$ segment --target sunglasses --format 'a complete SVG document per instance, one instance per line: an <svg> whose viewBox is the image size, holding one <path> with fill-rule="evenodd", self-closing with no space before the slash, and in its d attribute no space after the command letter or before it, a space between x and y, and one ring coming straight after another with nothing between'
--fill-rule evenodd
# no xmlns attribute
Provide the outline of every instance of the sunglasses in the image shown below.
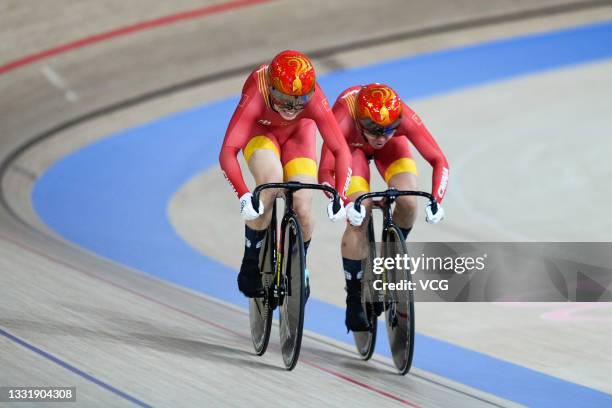
<svg viewBox="0 0 612 408"><path fill-rule="evenodd" d="M297 96L287 95L279 91L273 87L270 87L270 93L271 99L274 105L283 110L292 111L299 111L303 110L313 95L314 91L306 95L301 96Z"/></svg>
<svg viewBox="0 0 612 408"><path fill-rule="evenodd" d="M378 136L391 137L399 126L401 122L401 118L397 118L394 122L387 126L383 126L378 124L374 122L370 119L360 119L359 121L362 129L371 135L378 137Z"/></svg>

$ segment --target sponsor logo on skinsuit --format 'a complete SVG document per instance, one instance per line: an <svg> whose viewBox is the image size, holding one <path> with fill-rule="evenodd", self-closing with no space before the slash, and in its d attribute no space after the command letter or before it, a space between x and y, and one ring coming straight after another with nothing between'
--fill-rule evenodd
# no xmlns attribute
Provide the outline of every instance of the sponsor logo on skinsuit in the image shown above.
<svg viewBox="0 0 612 408"><path fill-rule="evenodd" d="M344 187L342 192L342 196L346 196L346 194L348 190L352 174L352 170L349 166L348 170L347 177L345 181Z"/></svg>
<svg viewBox="0 0 612 408"><path fill-rule="evenodd" d="M243 93L238 106L240 107L244 107L249 99L249 95L244 93Z"/></svg>
<svg viewBox="0 0 612 408"><path fill-rule="evenodd" d="M449 176L449 172L448 168L444 167L442 172L442 176L439 187L437 192L440 197L444 196L447 187Z"/></svg>
<svg viewBox="0 0 612 408"><path fill-rule="evenodd" d="M231 182L229 178L227 176L225 172L226 171L222 171L223 176L230 185L235 194L238 195L238 193L234 186ZM241 213L242 211L242 205L241 207Z"/></svg>

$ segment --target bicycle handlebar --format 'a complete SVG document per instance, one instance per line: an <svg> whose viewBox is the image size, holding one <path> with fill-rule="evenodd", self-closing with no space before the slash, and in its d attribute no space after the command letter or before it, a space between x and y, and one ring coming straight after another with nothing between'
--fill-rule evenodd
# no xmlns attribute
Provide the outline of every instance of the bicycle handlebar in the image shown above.
<svg viewBox="0 0 612 408"><path fill-rule="evenodd" d="M438 205L435 199L432 194L426 192L420 191L401 191L394 188L391 188L385 191L365 193L356 200L354 204L354 207L357 212L360 212L360 207L363 200L376 197L390 198L394 199L400 196L419 196L423 197L428 198L431 204L431 208L434 215L438 210Z"/></svg>
<svg viewBox="0 0 612 408"><path fill-rule="evenodd" d="M340 209L340 196L336 190L330 186L319 184L312 184L296 182L288 182L286 183L268 183L260 185L253 190L252 201L252 205L256 212L259 212L259 197L262 190L275 188L282 189L294 192L302 189L323 190L333 195L333 210L336 214Z"/></svg>

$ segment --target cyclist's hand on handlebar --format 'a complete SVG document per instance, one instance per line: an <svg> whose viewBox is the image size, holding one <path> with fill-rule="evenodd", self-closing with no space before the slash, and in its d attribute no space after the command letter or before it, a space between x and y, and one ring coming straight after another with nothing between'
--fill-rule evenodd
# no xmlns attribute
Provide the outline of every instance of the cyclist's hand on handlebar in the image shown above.
<svg viewBox="0 0 612 408"><path fill-rule="evenodd" d="M425 209L426 213L426 221L431 224L435 224L439 222L444 218L445 214L444 210L438 202L437 207L437 212L435 213L432 212L432 203L428 203Z"/></svg>
<svg viewBox="0 0 612 408"><path fill-rule="evenodd" d="M346 217L346 212L342 200L340 200L340 204L338 212L334 213L333 206L334 202L332 197L329 202L328 204L327 211L329 219L333 222L339 221L340 220L344 220Z"/></svg>
<svg viewBox="0 0 612 408"><path fill-rule="evenodd" d="M263 203L260 199L259 204L259 213L254 208L252 202L252 194L249 192L243 195L240 199L240 211L242 216L244 220L248 221L253 220L257 218L264 213L264 208Z"/></svg>
<svg viewBox="0 0 612 408"><path fill-rule="evenodd" d="M350 224L354 226L360 226L363 222L365 218L366 214L365 205L361 204L359 213L354 207L354 202L350 202L346 207L347 218Z"/></svg>

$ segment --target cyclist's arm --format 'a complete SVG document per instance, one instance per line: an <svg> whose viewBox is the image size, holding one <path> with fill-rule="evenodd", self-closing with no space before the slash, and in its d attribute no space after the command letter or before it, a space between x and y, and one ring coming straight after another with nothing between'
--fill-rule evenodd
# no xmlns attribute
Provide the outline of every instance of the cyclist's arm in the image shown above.
<svg viewBox="0 0 612 408"><path fill-rule="evenodd" d="M322 146L318 177L320 183L327 183L331 186L335 185L334 171L335 167L335 158L333 154L324 142L323 146ZM332 111L342 133L345 137L351 130L351 123L352 119L344 103L338 100L333 106Z"/></svg>
<svg viewBox="0 0 612 408"><path fill-rule="evenodd" d="M335 187L344 202L346 202L346 193L350 179L351 171L351 155L348 146L325 97L319 88L321 99L317 105L314 117L325 144L335 159L334 169L335 181Z"/></svg>
<svg viewBox="0 0 612 408"><path fill-rule="evenodd" d="M402 107L403 115L401 126L405 129L399 130L405 134L423 157L423 158L429 162L433 169L432 180L432 193L439 204L442 201L446 192L449 175L449 166L445 156L432 136L423 124L420 118L404 103Z"/></svg>
<svg viewBox="0 0 612 408"><path fill-rule="evenodd" d="M321 158L319 166L318 175L318 181L321 185L325 183L331 186L335 186L334 172L335 164L335 160L334 156L324 142L321 151Z"/></svg>
<svg viewBox="0 0 612 408"><path fill-rule="evenodd" d="M261 108L261 101L256 87L249 80L243 89L243 93L240 102L235 111L230 121L224 140L219 157L220 166L226 178L238 196L238 198L249 191L244 180L237 156L239 152L247 143L252 127Z"/></svg>

